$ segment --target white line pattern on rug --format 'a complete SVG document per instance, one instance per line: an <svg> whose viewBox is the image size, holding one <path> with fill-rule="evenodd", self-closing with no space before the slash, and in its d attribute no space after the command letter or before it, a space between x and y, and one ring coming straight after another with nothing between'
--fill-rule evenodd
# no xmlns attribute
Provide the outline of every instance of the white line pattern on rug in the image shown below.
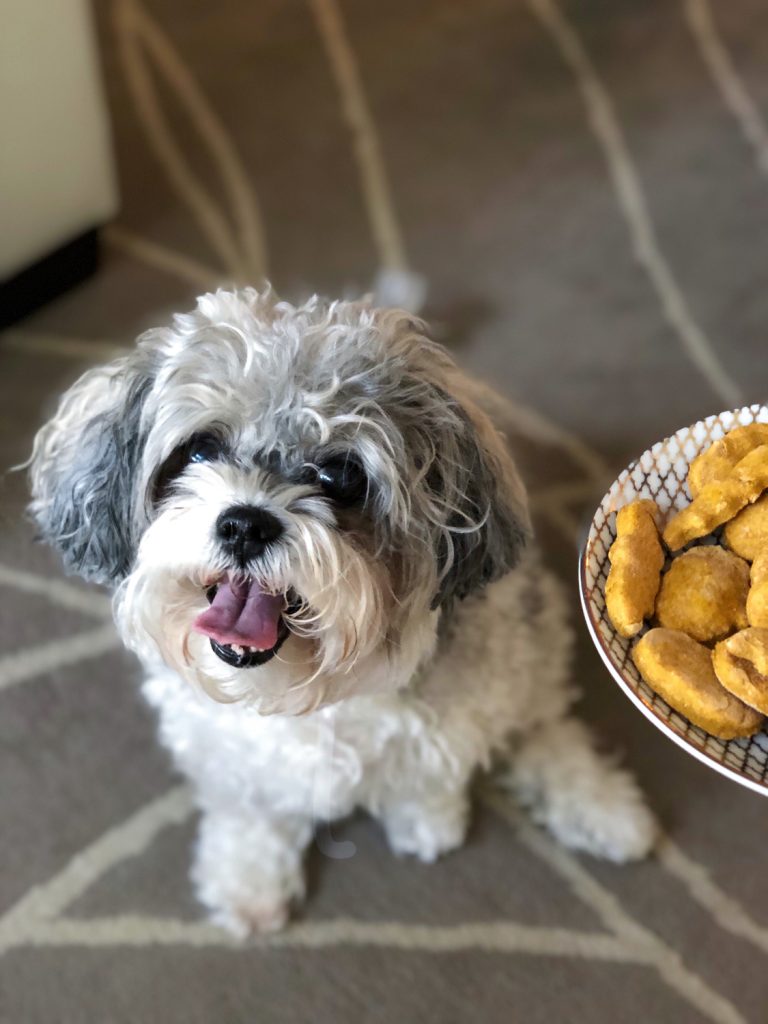
<svg viewBox="0 0 768 1024"><path fill-rule="evenodd" d="M56 577L49 578L27 571L0 564L0 585L14 588L19 591L41 597L60 607L80 612L99 619L111 617L111 599L101 593L82 589Z"/></svg>
<svg viewBox="0 0 768 1024"><path fill-rule="evenodd" d="M622 905L616 895L601 885L578 861L573 855L555 843L519 813L506 796L488 789L483 795L484 802L498 815L512 825L521 841L538 857L552 868L567 882L574 893L600 917L606 927L622 939L636 946L643 945L653 954L649 957L662 979L708 1019L719 1024L740 1024L745 1020L732 1003L714 990L700 977L685 966L679 953L665 943L654 933L636 922Z"/></svg>
<svg viewBox="0 0 768 1024"><path fill-rule="evenodd" d="M341 918L292 924L284 932L240 941L220 929L206 923L120 914L114 918L62 919L32 925L25 934L24 945L41 946L78 946L83 947L172 945L202 947L224 947L272 950L304 948L321 949L332 947L380 947L437 954L471 950L494 953L577 958L629 964L647 964L654 958L646 946L635 946L614 936L564 929L523 925L507 921L468 922L449 926L438 926L385 921L370 922Z"/></svg>
<svg viewBox="0 0 768 1024"><path fill-rule="evenodd" d="M205 923L131 915L84 920L61 918L61 914L120 861L144 854L163 828L184 823L194 811L190 793L186 786L178 786L138 810L120 825L113 827L70 860L61 872L47 882L30 890L0 920L0 952L21 946L142 946L161 944L204 946L242 946L226 932ZM367 922L334 918L328 921L297 923L281 934L253 939L248 945L264 948L322 948L330 946L381 946L438 953L472 949L494 952L573 957L631 963L646 963L654 957L646 941L569 929L528 926L506 921L470 922L448 927L392 922Z"/></svg>
<svg viewBox="0 0 768 1024"><path fill-rule="evenodd" d="M706 0L684 0L683 8L687 22L704 61L716 86L720 93L727 108L737 121L746 140L753 150L759 170L768 176L768 127L760 111L739 74L727 49L719 35L710 3Z"/></svg>
<svg viewBox="0 0 768 1024"><path fill-rule="evenodd" d="M188 208L226 268L227 273L242 283L260 281L267 276L266 245L259 212L247 176L229 136L198 85L165 35L136 0L114 0L113 9L115 31L125 74L139 118L147 137L178 195ZM188 114L217 169L230 203L235 229L194 173L183 152L174 140L146 64L146 57L151 57L174 95Z"/></svg>
<svg viewBox="0 0 768 1024"><path fill-rule="evenodd" d="M83 661L98 657L118 648L120 643L114 626L110 623L97 628L51 641L28 646L0 657L0 690L5 690L15 685L65 667L70 667Z"/></svg>
<svg viewBox="0 0 768 1024"><path fill-rule="evenodd" d="M742 1020L735 1008L684 967L676 953L631 919L613 894L602 888L574 859L517 816L504 797L487 794L486 801L507 820L511 820L523 842L568 881L577 896L598 914L612 934L608 936L571 930L523 926L512 922L469 923L449 928L384 922L328 921L295 926L282 935L261 940L255 944L268 947L348 945L372 945L441 952L467 948L647 963L655 968L670 985L714 1021L732 1024ZM0 951L24 945L144 945L162 943L201 945L233 945L231 939L209 925L128 915L98 920L63 920L58 916L100 878L122 860L145 853L162 828L187 821L193 810L189 790L181 785L149 803L80 852L56 877L32 889L0 919Z"/></svg>
<svg viewBox="0 0 768 1024"><path fill-rule="evenodd" d="M742 1019L735 1008L684 966L678 955L653 934L635 923L608 890L603 889L568 853L556 847L531 825L521 821L509 803L491 794L485 798L495 811L513 822L525 844L568 880L575 894L595 910L616 938L560 929L539 929L502 922L490 925L470 923L450 929L386 922L372 926L359 922L325 922L295 927L274 941L264 939L261 945L377 945L437 952L469 948L540 955L574 956L650 964L669 985L717 1024L741 1024ZM0 920L0 952L19 946L52 945L230 944L230 940L209 925L130 916L83 922L63 920L58 916L101 877L122 860L145 853L158 833L168 825L184 823L194 811L188 787L179 786L148 804L76 855L58 875L27 892ZM30 577L23 575L24 583L29 590Z"/></svg>
<svg viewBox="0 0 768 1024"><path fill-rule="evenodd" d="M692 898L704 908L721 928L753 944L764 953L768 954L768 928L757 923L735 899L723 891L715 882L706 868L686 853L667 836L663 836L656 852L661 865L684 886Z"/></svg>
<svg viewBox="0 0 768 1024"><path fill-rule="evenodd" d="M123 860L140 855L147 850L159 832L168 826L184 823L193 813L193 805L188 787L181 785L174 788L143 806L121 823L108 830L100 837L72 858L62 871L46 882L31 889L0 918L0 953L27 942L30 930L57 916L109 870Z"/></svg>
<svg viewBox="0 0 768 1024"><path fill-rule="evenodd" d="M8 653L0 657L0 692L63 667L69 667L119 648L119 640L111 616L111 601L102 594L82 590L59 579L47 579L39 575L0 564L0 585L40 597L57 606L78 612L101 621L99 626L60 638L28 646Z"/></svg>
<svg viewBox="0 0 768 1024"><path fill-rule="evenodd" d="M352 135L354 153L358 166L372 234L383 266L388 269L405 270L408 264L403 238L395 211L375 123L365 93L356 59L348 39L340 10L335 0L308 0L327 54L341 100L343 113Z"/></svg>
<svg viewBox="0 0 768 1024"><path fill-rule="evenodd" d="M171 274L187 284L209 291L225 283L223 273L206 266L178 252L139 235L122 226L113 224L104 229L103 236L107 244L154 270L161 270Z"/></svg>
<svg viewBox="0 0 768 1024"><path fill-rule="evenodd" d="M550 36L566 65L572 72L585 105L590 126L603 151L619 206L629 229L635 257L646 273L655 291L666 319L680 340L684 351L717 395L731 408L743 404L742 390L722 366L709 340L694 319L686 301L660 248L642 187L611 99L575 29L553 0L527 0L528 5Z"/></svg>
<svg viewBox="0 0 768 1024"><path fill-rule="evenodd" d="M514 922L470 922L450 927L344 920L298 923L280 935L260 937L249 944L262 949L303 947L374 946L441 953L467 949L645 964L654 969L667 984L716 1024L744 1024L736 1008L684 966L678 954L654 934L636 923L608 890L604 889L576 860L524 820L500 794L486 793L485 802L513 826L525 845L566 880L576 896L599 915L611 934L521 925ZM234 939L204 923L130 915L84 920L61 918L61 914L92 885L122 860L144 854L162 829L187 822L194 808L186 786L178 786L138 810L122 824L110 829L72 859L58 875L29 891L0 920L0 953L19 947L60 946L149 946L157 944L204 946L235 946Z"/></svg>

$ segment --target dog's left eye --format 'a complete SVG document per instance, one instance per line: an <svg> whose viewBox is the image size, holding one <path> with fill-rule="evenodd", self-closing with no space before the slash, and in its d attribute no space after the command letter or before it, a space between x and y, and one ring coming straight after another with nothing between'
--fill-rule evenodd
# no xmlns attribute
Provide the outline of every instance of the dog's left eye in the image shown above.
<svg viewBox="0 0 768 1024"><path fill-rule="evenodd" d="M202 463L212 461L216 459L220 456L222 449L221 443L217 438L212 435L197 435L191 439L187 452L187 461L194 463Z"/></svg>
<svg viewBox="0 0 768 1024"><path fill-rule="evenodd" d="M317 480L326 496L338 504L343 505L352 505L364 499L367 492L368 484L366 476L362 466L355 458L348 456L341 456L326 461L319 465L316 470Z"/></svg>

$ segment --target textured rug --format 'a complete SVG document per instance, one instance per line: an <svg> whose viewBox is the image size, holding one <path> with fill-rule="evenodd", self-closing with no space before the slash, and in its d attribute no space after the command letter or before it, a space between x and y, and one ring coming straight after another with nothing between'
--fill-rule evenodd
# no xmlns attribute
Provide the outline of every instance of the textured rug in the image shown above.
<svg viewBox="0 0 768 1024"><path fill-rule="evenodd" d="M764 1022L768 1003L768 803L691 759L646 722L609 680L581 625L576 588L576 552L586 521L614 472L651 442L708 413L766 397L768 301L768 7L757 0L418 0L261 0L103 0L96 12L123 202L98 274L0 339L0 461L8 467L26 456L33 432L58 391L78 373L219 281L270 279L290 299L315 291L355 294L411 268L427 285L425 312L462 364L495 383L515 405L510 432L532 492L540 537L572 595L584 713L637 773L664 826L665 838L656 858L622 869L562 852L504 802L479 802L467 847L430 868L394 859L375 825L361 816L339 828L336 837L354 842L354 856L338 860L311 850L309 901L300 919L278 938L237 947L202 921L185 879L194 824L187 797L153 738L153 721L136 693L137 666L116 645L105 596L67 579L23 523L24 481L11 474L0 493L0 822L0 1020L5 1024L172 1024L393 1021Z"/></svg>

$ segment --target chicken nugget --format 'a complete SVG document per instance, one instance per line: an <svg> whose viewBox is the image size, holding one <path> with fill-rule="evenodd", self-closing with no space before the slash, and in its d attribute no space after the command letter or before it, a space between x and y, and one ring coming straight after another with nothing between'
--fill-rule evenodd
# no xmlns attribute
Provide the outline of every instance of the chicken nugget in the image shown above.
<svg viewBox="0 0 768 1024"><path fill-rule="evenodd" d="M605 589L606 608L612 623L621 635L628 638L636 635L642 627L644 618L653 614L664 558L657 525L658 509L654 501L638 500L625 506L618 511L616 518L617 538L608 552L611 565Z"/></svg>
<svg viewBox="0 0 768 1024"><path fill-rule="evenodd" d="M753 449L733 467L727 477L707 484L687 507L678 512L667 524L663 533L663 539L672 551L676 551L692 540L706 535L720 525L734 517L745 506L757 500L768 485L768 445L762 445Z"/></svg>
<svg viewBox="0 0 768 1024"><path fill-rule="evenodd" d="M732 694L761 713L768 714L768 629L748 628L717 644L712 656L714 670L721 684Z"/></svg>
<svg viewBox="0 0 768 1024"><path fill-rule="evenodd" d="M638 669L648 685L675 709L695 724L713 735L725 740L752 735L758 731L762 722L762 716L726 690L718 680L713 667L710 650L681 631L658 628L649 631L634 645L633 658Z"/></svg>
<svg viewBox="0 0 768 1024"><path fill-rule="evenodd" d="M755 503L744 508L731 520L724 527L724 539L730 549L736 554L752 563L762 549L768 548L768 494L763 494Z"/></svg>
<svg viewBox="0 0 768 1024"><path fill-rule="evenodd" d="M747 563L735 555L717 546L708 545L694 548L676 558L663 578L656 604L656 616L660 626L685 632L695 640L702 642L720 639L737 629L743 629L748 625L746 605L750 582L750 571Z"/></svg>
<svg viewBox="0 0 768 1024"><path fill-rule="evenodd" d="M762 675L768 677L768 629L750 627L737 632L723 642L727 651L734 657L750 662L756 671Z"/></svg>
<svg viewBox="0 0 768 1024"><path fill-rule="evenodd" d="M754 448L768 443L768 423L755 423L730 430L724 437L710 445L705 451L693 460L689 468L687 479L692 496L696 497L701 490L709 483L724 479L735 465Z"/></svg>
<svg viewBox="0 0 768 1024"><path fill-rule="evenodd" d="M760 628L768 628L768 549L764 549L753 561L751 569L751 584L747 600L747 617L750 626Z"/></svg>

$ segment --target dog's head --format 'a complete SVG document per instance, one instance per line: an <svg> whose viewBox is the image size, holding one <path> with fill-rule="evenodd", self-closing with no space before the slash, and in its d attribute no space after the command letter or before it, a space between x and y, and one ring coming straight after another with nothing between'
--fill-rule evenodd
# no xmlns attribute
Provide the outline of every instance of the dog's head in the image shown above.
<svg viewBox="0 0 768 1024"><path fill-rule="evenodd" d="M220 700L247 698L264 712L299 713L356 693L401 686L433 649L440 614L512 568L528 528L524 492L502 440L470 397L467 383L444 350L423 336L424 325L405 312L313 299L298 308L251 290L204 295L192 313L175 317L172 326L146 332L130 356L85 374L63 398L56 416L37 434L32 463L33 513L45 538L59 549L69 570L116 588L117 621L125 642L149 660L158 656Z"/></svg>

